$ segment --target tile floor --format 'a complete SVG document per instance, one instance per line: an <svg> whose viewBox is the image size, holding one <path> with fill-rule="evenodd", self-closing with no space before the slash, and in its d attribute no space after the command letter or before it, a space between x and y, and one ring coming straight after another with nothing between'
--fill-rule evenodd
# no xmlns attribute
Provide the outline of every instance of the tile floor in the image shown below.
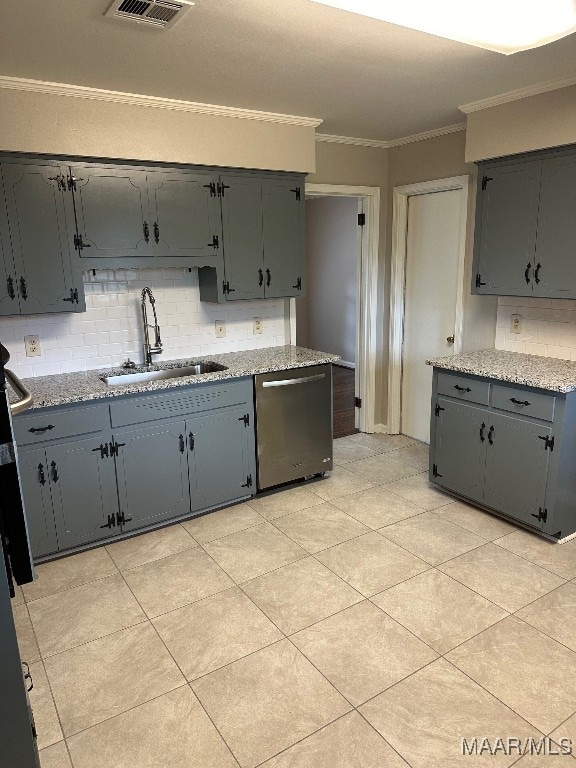
<svg viewBox="0 0 576 768"><path fill-rule="evenodd" d="M38 581L19 590L13 607L23 657L30 663L35 685L32 693L43 768L446 768L458 766L576 766L574 757L553 755L521 756L516 746L506 755L497 739L536 740L549 735L553 752L563 738L576 741L576 541L556 546L430 488L426 478L427 447L405 437L360 434L335 441L335 470L328 478L274 493L189 521L38 567ZM471 746L476 737L479 755L462 754L462 738Z"/></svg>

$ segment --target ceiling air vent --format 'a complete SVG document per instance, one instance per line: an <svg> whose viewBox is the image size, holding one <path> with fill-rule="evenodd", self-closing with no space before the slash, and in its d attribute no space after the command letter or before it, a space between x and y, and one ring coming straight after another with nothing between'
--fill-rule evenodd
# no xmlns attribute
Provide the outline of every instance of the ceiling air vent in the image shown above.
<svg viewBox="0 0 576 768"><path fill-rule="evenodd" d="M175 1L167 0L114 0L105 15L128 20L160 28L168 28L174 25L195 3L191 0L179 0Z"/></svg>

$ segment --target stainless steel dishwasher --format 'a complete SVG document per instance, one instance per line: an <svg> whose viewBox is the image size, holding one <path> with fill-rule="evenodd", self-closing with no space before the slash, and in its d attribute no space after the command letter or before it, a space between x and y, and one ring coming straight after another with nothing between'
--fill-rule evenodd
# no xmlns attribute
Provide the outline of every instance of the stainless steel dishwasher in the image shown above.
<svg viewBox="0 0 576 768"><path fill-rule="evenodd" d="M305 477L331 470L333 465L332 444L332 365L326 364L255 375L256 426L257 442L258 476L257 486L260 490Z"/></svg>

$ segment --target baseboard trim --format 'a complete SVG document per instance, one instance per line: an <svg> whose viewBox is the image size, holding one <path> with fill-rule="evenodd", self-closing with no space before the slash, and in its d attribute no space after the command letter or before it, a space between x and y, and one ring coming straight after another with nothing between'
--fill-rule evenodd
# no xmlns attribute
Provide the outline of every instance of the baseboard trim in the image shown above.
<svg viewBox="0 0 576 768"><path fill-rule="evenodd" d="M386 424L375 424L374 428L374 432L380 434L388 434L388 428Z"/></svg>

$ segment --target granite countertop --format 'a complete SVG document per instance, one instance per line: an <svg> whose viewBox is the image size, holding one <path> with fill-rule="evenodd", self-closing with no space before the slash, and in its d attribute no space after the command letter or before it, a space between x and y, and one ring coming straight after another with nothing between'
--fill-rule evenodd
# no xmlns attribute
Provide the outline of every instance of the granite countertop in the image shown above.
<svg viewBox="0 0 576 768"><path fill-rule="evenodd" d="M576 391L576 362L553 358L492 349L473 352L427 360L427 364L439 368L523 385L561 393Z"/></svg>
<svg viewBox="0 0 576 768"><path fill-rule="evenodd" d="M115 386L111 387L102 381L102 377L130 373L121 368L94 370L30 378L22 380L33 396L33 404L31 410L40 408L116 397L129 394L158 391L195 384L219 381L270 372L335 362L339 360L340 356L299 347L287 345L260 349L198 357L188 360L176 360L159 362L149 367L137 366L133 373L172 367L176 368L208 360L226 366L227 370L158 381ZM9 388L9 398L13 403L17 398Z"/></svg>

